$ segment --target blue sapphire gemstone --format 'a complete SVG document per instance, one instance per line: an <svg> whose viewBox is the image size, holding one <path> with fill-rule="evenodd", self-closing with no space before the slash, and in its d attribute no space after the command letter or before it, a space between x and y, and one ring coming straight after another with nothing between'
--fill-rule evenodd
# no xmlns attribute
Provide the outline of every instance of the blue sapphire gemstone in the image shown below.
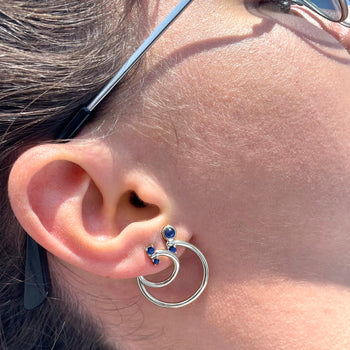
<svg viewBox="0 0 350 350"><path fill-rule="evenodd" d="M147 254L150 255L154 254L155 250L155 249L151 246L147 248Z"/></svg>
<svg viewBox="0 0 350 350"><path fill-rule="evenodd" d="M169 249L170 252L175 254L177 250L175 246L170 246Z"/></svg>
<svg viewBox="0 0 350 350"><path fill-rule="evenodd" d="M154 260L153 258L153 263L154 265L158 265L160 261L158 260L160 259L155 258Z"/></svg>
<svg viewBox="0 0 350 350"><path fill-rule="evenodd" d="M173 227L169 226L168 226L164 228L163 232L164 236L168 239L171 239L175 237L176 233L175 229Z"/></svg>

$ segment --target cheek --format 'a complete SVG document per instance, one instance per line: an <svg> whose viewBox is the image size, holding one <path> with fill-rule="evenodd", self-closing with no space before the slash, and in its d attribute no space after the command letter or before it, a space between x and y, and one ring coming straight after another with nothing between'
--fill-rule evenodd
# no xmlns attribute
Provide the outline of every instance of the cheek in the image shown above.
<svg viewBox="0 0 350 350"><path fill-rule="evenodd" d="M169 143L170 147L158 148L157 159L174 159L178 171L171 171L174 176L174 188L178 189L178 178L181 178L181 190L186 194L183 206L221 206L217 211L223 213L226 207L232 207L230 194L242 194L247 199L249 191L266 200L272 188L276 193L289 190L292 194L298 189L301 196L310 196L309 191L328 193L336 193L350 187L350 122L350 94L350 62L348 53L327 33L313 26L302 19L288 15L280 17L289 25L279 25L276 20L259 25L260 31L241 38L233 36L223 42L191 48L190 52L178 49L175 61L172 55L164 65L166 69L152 74L144 94L142 119L142 129L155 139L160 138L159 144ZM191 202L188 197L197 199Z"/></svg>
<svg viewBox="0 0 350 350"><path fill-rule="evenodd" d="M235 348L240 349L304 349L311 350L333 348L342 333L341 339L345 341L348 331L343 325L348 323L349 319L344 312L348 307L349 292L344 288L328 286L319 286L305 281L301 282L272 279L265 279L260 281L246 281L240 284L219 286L208 300L205 318L220 335L221 341L226 339L227 349ZM231 305L231 309L226 306Z"/></svg>
<svg viewBox="0 0 350 350"><path fill-rule="evenodd" d="M174 120L179 136L183 135L186 154L190 154L191 162L197 160L213 162L208 155L208 149L230 169L242 166L242 162L268 167L272 171L283 172L291 176L306 176L305 171L316 172L330 168L340 161L345 165L349 159L343 159L349 152L349 138L350 84L350 61L347 52L324 32L312 27L314 41L307 40L276 24L270 31L252 38L198 55L178 66L174 78L168 80L169 98L174 106L181 106ZM319 41L328 45L315 43L316 33ZM302 169L306 163L308 169ZM176 96L172 91L179 91ZM307 23L305 31L310 27ZM203 157L198 157L203 151Z"/></svg>
<svg viewBox="0 0 350 350"><path fill-rule="evenodd" d="M336 200L337 195L350 191L350 130L349 115L345 111L350 111L349 82L350 70L347 53L327 33L316 30L321 44L329 40L329 45L312 43L279 25L275 25L266 33L228 45L200 52L177 63L170 72L157 79L147 91L142 119L144 132L148 126L153 141L160 135L158 146L168 142L171 147L157 148L157 153L150 152L157 159L165 159L159 168L169 170L167 178L171 183L181 209L191 217L197 226L201 228L202 216L194 213L211 213L213 223L206 229L216 232L215 221L229 230L233 216L239 222L252 217L251 223L255 223L254 215L265 215L262 220L275 218L266 208L275 213L280 202L286 198L298 198L286 204L295 209L296 203L310 202L315 211L322 212L326 210L322 205ZM164 165L169 163L169 159L173 160L167 169Z"/></svg>

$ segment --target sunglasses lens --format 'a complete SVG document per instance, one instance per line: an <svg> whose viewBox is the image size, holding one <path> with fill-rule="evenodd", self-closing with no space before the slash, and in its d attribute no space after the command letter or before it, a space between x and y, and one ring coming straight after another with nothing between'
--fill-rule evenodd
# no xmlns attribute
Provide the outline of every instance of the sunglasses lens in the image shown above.
<svg viewBox="0 0 350 350"><path fill-rule="evenodd" d="M345 3L347 3L348 13L347 18L344 20L343 25L348 26L346 27L350 27L350 0L346 0L348 1Z"/></svg>
<svg viewBox="0 0 350 350"><path fill-rule="evenodd" d="M313 0L311 1L307 0L302 1L306 4L321 15L333 21L339 21L342 17L342 9L339 1L337 0Z"/></svg>

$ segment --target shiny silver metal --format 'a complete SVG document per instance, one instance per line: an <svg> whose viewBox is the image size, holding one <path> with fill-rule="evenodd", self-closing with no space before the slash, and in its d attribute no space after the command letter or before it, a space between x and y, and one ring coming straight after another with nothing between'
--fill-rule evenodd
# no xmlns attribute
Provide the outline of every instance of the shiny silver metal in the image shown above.
<svg viewBox="0 0 350 350"><path fill-rule="evenodd" d="M207 285L209 276L209 267L206 259L202 252L197 248L193 245L187 242L176 240L173 238L166 238L163 233L163 236L167 241L167 245L168 249L170 246L183 247L189 249L197 255L200 260L202 264L203 270L202 280L200 285L198 289L188 298L182 301L178 302L168 302L160 300L151 295L146 288L146 286L150 287L157 288L163 287L170 284L175 278L178 272L177 265L178 259L175 254L170 252L166 250L158 250L153 254L150 257L152 260L159 257L163 255L168 257L172 259L174 263L174 270L171 276L167 280L160 282L151 282L146 279L142 276L137 277L137 281L138 285L143 295L150 301L156 305L161 307L168 308L179 308L187 305L191 303L197 299L203 292ZM169 227L173 228L175 230L173 227L168 225L166 228ZM162 232L164 232L165 227Z"/></svg>
<svg viewBox="0 0 350 350"><path fill-rule="evenodd" d="M160 282L153 282L149 281L145 278L142 276L137 277L137 280L139 284L143 285L154 288L160 288L165 286L171 283L176 277L178 273L180 265L179 261L176 255L175 255L167 250L156 250L155 253L150 256L152 260L161 257L159 256L164 256L168 257L172 260L173 260L174 265L174 269L171 275L167 280Z"/></svg>

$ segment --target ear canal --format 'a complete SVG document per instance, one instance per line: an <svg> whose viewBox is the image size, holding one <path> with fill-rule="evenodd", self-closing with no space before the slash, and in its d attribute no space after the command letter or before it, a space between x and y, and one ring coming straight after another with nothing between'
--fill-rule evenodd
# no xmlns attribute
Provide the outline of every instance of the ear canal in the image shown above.
<svg viewBox="0 0 350 350"><path fill-rule="evenodd" d="M141 197L136 191L131 190L124 193L121 197L118 203L116 213L116 221L118 224L118 230L121 231L126 227L132 223L150 220L157 217L160 213L160 209L157 205L144 201Z"/></svg>

